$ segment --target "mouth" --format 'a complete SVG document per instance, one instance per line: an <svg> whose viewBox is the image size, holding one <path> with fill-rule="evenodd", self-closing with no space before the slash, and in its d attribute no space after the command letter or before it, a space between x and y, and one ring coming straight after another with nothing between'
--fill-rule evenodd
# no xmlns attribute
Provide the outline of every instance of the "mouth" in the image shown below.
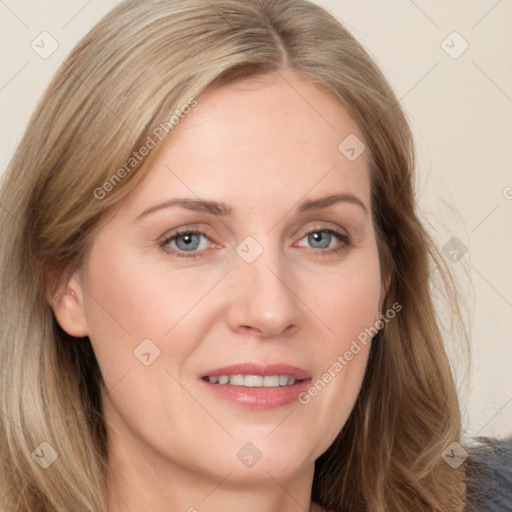
<svg viewBox="0 0 512 512"><path fill-rule="evenodd" d="M225 385L228 384L237 386L274 388L294 385L297 382L302 382L306 379L297 379L294 377L287 375L268 375L264 376L247 374L248 375L238 374L233 375L227 375L209 376L203 377L203 379L213 384Z"/></svg>
<svg viewBox="0 0 512 512"><path fill-rule="evenodd" d="M266 409L284 406L298 400L298 395L310 385L311 375L304 369L284 364L263 365L256 363L244 363L210 370L201 375L200 378L205 384L216 396L242 407L256 409Z"/></svg>

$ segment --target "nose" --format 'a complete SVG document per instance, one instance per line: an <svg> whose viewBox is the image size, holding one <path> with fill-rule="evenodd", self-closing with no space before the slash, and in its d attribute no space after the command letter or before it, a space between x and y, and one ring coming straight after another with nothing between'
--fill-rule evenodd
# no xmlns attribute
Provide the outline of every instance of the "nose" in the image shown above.
<svg viewBox="0 0 512 512"><path fill-rule="evenodd" d="M247 333L264 338L268 338L283 335L289 336L298 330L301 325L300 299L294 288L295 281L291 267L287 262L281 262L276 258L271 261L265 257L265 253L252 263L247 263L242 260L238 261L231 277L229 300L228 323L231 330L241 333Z"/></svg>

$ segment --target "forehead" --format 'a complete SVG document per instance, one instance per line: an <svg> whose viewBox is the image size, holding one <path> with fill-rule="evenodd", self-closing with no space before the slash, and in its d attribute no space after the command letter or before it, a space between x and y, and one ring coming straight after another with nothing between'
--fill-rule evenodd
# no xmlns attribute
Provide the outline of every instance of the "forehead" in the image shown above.
<svg viewBox="0 0 512 512"><path fill-rule="evenodd" d="M365 151L356 159L347 158L345 141L358 144L363 138L358 127L340 101L308 79L288 70L276 74L256 77L235 82L206 93L198 99L198 105L179 122L165 142L147 175L135 192L135 202L166 197L170 194L190 195L207 199L251 201L253 205L271 203L277 196L294 201L309 194L314 196L339 191L357 193L369 206L369 178Z"/></svg>

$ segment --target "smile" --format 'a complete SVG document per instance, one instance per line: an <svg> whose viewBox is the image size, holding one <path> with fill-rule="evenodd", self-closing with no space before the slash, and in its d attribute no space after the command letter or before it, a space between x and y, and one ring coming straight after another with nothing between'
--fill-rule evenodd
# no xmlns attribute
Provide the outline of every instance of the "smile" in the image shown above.
<svg viewBox="0 0 512 512"><path fill-rule="evenodd" d="M228 384L236 386L255 387L262 387L271 388L294 385L297 380L297 378L286 375L268 375L264 376L247 374L248 375L239 374L234 375L228 375L208 376L203 378L213 384L225 385Z"/></svg>

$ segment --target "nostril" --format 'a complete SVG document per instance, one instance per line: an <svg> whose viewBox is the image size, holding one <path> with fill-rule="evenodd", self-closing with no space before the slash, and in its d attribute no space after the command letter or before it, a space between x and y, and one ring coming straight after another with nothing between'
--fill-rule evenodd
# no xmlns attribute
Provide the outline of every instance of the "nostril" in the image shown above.
<svg viewBox="0 0 512 512"><path fill-rule="evenodd" d="M243 325L239 327L242 331L247 333L257 335L262 335L261 330L252 326L247 325Z"/></svg>

